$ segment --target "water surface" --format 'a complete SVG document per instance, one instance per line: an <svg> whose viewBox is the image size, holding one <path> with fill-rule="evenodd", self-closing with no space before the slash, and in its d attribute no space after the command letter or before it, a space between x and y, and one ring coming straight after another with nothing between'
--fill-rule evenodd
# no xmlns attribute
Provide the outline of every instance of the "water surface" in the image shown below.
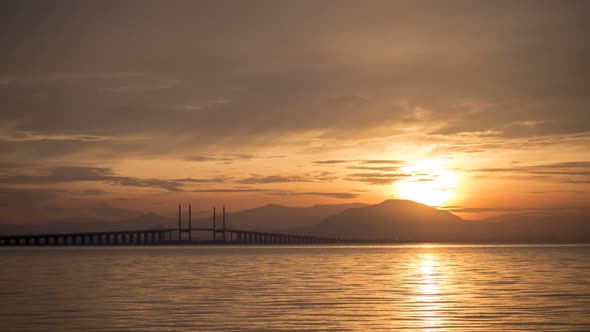
<svg viewBox="0 0 590 332"><path fill-rule="evenodd" d="M300 246L102 247L37 247L0 249L0 328L4 331L361 331L590 331L590 245L403 245L399 246Z"/></svg>

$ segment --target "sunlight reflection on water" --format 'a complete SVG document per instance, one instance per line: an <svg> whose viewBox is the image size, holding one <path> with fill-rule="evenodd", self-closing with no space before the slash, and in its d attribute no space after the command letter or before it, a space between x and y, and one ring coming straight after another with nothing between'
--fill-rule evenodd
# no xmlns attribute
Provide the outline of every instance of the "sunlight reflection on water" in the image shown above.
<svg viewBox="0 0 590 332"><path fill-rule="evenodd" d="M421 305L421 312L423 325L427 327L423 331L433 331L430 327L434 328L442 325L441 317L437 313L440 307L438 294L439 288L439 281L435 274L436 273L435 268L441 268L437 266L436 256L431 254L424 254L419 259L419 268L421 273L420 288L418 292L421 294L416 299Z"/></svg>
<svg viewBox="0 0 590 332"><path fill-rule="evenodd" d="M540 246L414 245L410 246L286 246L278 247L230 246L226 247L0 248L0 320L3 331L177 331L181 330L200 331L369 331L495 331L518 330L541 331L590 331L590 246Z"/></svg>

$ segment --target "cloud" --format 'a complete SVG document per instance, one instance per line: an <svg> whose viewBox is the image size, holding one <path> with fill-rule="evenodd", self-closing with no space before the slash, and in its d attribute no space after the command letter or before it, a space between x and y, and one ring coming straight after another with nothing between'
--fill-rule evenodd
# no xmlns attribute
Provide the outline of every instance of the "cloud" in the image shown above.
<svg viewBox="0 0 590 332"><path fill-rule="evenodd" d="M253 176L235 181L235 182L243 184L261 184L280 183L303 182L311 182L314 180L304 178L296 175L292 176L286 176L274 175L266 176L257 174L253 174Z"/></svg>
<svg viewBox="0 0 590 332"><path fill-rule="evenodd" d="M582 147L587 146L590 139L590 131L585 132L546 135L535 135L520 137L506 137L503 132L498 132L488 135L482 132L463 132L451 134L427 134L422 136L423 143L436 143L437 146L433 153L440 154L456 153L481 154L496 151L531 151L558 146L563 146L567 147L578 146Z"/></svg>
<svg viewBox="0 0 590 332"><path fill-rule="evenodd" d="M322 196L341 199L350 199L358 197L360 195L353 193L348 193L328 192L304 192L299 194L304 195L309 195Z"/></svg>
<svg viewBox="0 0 590 332"><path fill-rule="evenodd" d="M203 193L239 193L258 192L268 192L270 191L266 189L252 188L210 188L208 189L198 189L190 190L190 192Z"/></svg>
<svg viewBox="0 0 590 332"><path fill-rule="evenodd" d="M573 161L571 162L561 162L557 163L547 164L540 165L540 167L547 168L590 168L590 161Z"/></svg>
<svg viewBox="0 0 590 332"><path fill-rule="evenodd" d="M116 176L112 169L99 167L81 167L63 166L61 167L55 167L44 169L42 174L16 174L0 177L0 183L9 184L30 184L35 185L57 183L82 182L88 181L93 182L101 182L110 183L122 186L139 187L144 187L168 190L169 191L181 191L182 183L178 181L158 179L145 179L132 177Z"/></svg>
<svg viewBox="0 0 590 332"><path fill-rule="evenodd" d="M118 92L128 92L145 91L171 88L179 84L178 79L163 77L147 73L118 73L97 72L93 73L55 73L33 76L0 76L0 86L16 86L40 84L58 84L63 81L93 81L99 84L106 84L120 82L123 84L113 87L98 87L97 91Z"/></svg>
<svg viewBox="0 0 590 332"><path fill-rule="evenodd" d="M208 100L198 103L192 103L179 106L178 107L179 109L189 111L199 111L211 108L219 107L230 103L230 100L229 100L225 98L216 98L214 99Z"/></svg>
<svg viewBox="0 0 590 332"><path fill-rule="evenodd" d="M198 162L221 161L249 160L256 158L256 156L247 154L235 154L231 155L198 155L190 156L183 159L187 161Z"/></svg>
<svg viewBox="0 0 590 332"><path fill-rule="evenodd" d="M590 194L590 192L577 190L542 190L540 191L528 191L528 193L533 194L545 194L552 195L564 193L579 194L583 195L586 194Z"/></svg>
<svg viewBox="0 0 590 332"><path fill-rule="evenodd" d="M318 160L313 162L314 164L321 165L332 165L350 163L359 164L354 166L348 166L349 169L356 169L377 170L375 171L382 170L384 171L389 170L398 170L399 166L407 164L407 161L401 160L378 159L360 160ZM397 166L383 166L385 165L399 165ZM380 166L370 166L372 165L382 165ZM364 165L371 165L369 166L362 166Z"/></svg>
<svg viewBox="0 0 590 332"><path fill-rule="evenodd" d="M33 175L29 174L21 174L6 176L0 179L1 182L11 184L41 184L66 182L89 181L105 181L110 180L114 177L113 172L110 168L88 167L56 167L47 169L45 174L37 174Z"/></svg>
<svg viewBox="0 0 590 332"><path fill-rule="evenodd" d="M167 79L158 82L158 81L150 83L143 83L126 85L122 85L114 87L109 87L99 88L99 91L103 91L116 93L131 92L135 92L155 90L165 89L169 89L176 86L180 84L179 80L173 79Z"/></svg>
<svg viewBox="0 0 590 332"><path fill-rule="evenodd" d="M576 184L590 184L590 179L579 180L573 179L566 179L561 181L559 181L563 183Z"/></svg>
<svg viewBox="0 0 590 332"><path fill-rule="evenodd" d="M506 213L513 212L545 212L560 211L579 210L579 208L573 207L550 206L548 207L528 207L524 208L514 207L460 207L442 208L446 211L458 213L470 213L493 212L502 212Z"/></svg>
<svg viewBox="0 0 590 332"><path fill-rule="evenodd" d="M347 163L354 162L354 160L318 160L320 161L316 161L312 162L315 164L322 165L330 165L343 163Z"/></svg>
<svg viewBox="0 0 590 332"><path fill-rule="evenodd" d="M345 179L349 181L364 182L373 185L388 185L392 184L397 181L406 178L412 175L407 174L387 173L376 173L372 172L370 173L354 173L348 174Z"/></svg>
<svg viewBox="0 0 590 332"><path fill-rule="evenodd" d="M350 199L355 198L360 195L355 193L331 192L312 192L314 191L306 192L302 192L280 191L269 191L265 194L273 196L320 196L333 198L340 199Z"/></svg>
<svg viewBox="0 0 590 332"><path fill-rule="evenodd" d="M48 82L53 83L66 80L109 80L118 79L141 78L151 77L150 75L142 73L116 73L97 72L93 73L52 73L41 75L24 75L20 76L14 75L6 75L0 76L0 85L10 85L33 84L46 83Z"/></svg>
<svg viewBox="0 0 590 332"><path fill-rule="evenodd" d="M157 151L149 151L150 147L145 145L145 141L139 139L117 138L111 137L107 139L93 139L71 136L68 137L64 134L59 134L59 138L52 136L36 139L4 139L0 136L0 149L3 153L0 157L0 161L5 162L11 162L14 160L20 160L25 163L51 163L65 160L72 161L89 158L107 160L117 160L121 158L121 155L130 156L150 156Z"/></svg>
<svg viewBox="0 0 590 332"><path fill-rule="evenodd" d="M104 190L98 189L76 189L72 190L68 190L68 193L75 195L82 195L86 196L86 195L90 196L99 195L103 195L108 194L108 192Z"/></svg>
<svg viewBox="0 0 590 332"><path fill-rule="evenodd" d="M260 156L249 154L229 154L225 155L195 155L183 158L184 160L194 162L222 162L229 163L237 161L241 161L257 159L269 159L284 158L284 155L278 155Z"/></svg>
<svg viewBox="0 0 590 332"><path fill-rule="evenodd" d="M130 177L114 177L111 181L116 184L123 186L140 187L154 188L159 189L163 189L171 191L182 191L181 186L182 188L183 184L178 182L169 180L153 179L141 179Z"/></svg>
<svg viewBox="0 0 590 332"><path fill-rule="evenodd" d="M74 7L68 17L61 10L45 8L47 17L66 22L89 22L84 32L88 38L78 38L81 46L65 55L73 37L82 32L71 31L69 38L56 27L35 20L29 8L20 7L5 26L16 28L15 37L32 40L4 55L9 72L29 74L5 75L0 81L19 95L30 91L27 85L51 82L58 93L20 103L21 99L5 97L10 105L19 108L20 116L13 114L9 117L31 131L63 131L72 121L94 133L111 127L117 134L155 132L165 135L185 134L193 138L193 147L223 139L247 143L262 137L279 137L286 132L301 133L316 130L324 132L319 137L340 137L347 140L382 137L383 133L409 125L441 122L441 131L450 134L493 129L514 136L580 132L584 128L585 88L587 65L583 60L587 24L582 16L586 5L571 5L556 14L550 6L499 6L493 9L477 4L465 6L462 16L441 5L430 8L410 5L374 3L360 11L351 3L342 4L336 16L320 18L316 13L327 9L324 5L302 4L296 8L268 5L260 12L235 3L231 8L199 3L187 5L186 12L199 13L196 19L178 11L163 21L160 30L154 31L149 25L150 19L161 19L153 13L169 10L158 4L136 10L137 22L124 19L129 12L122 10L110 18L108 28L100 17L115 5L104 2L97 11ZM64 123L40 121L47 107L63 115ZM41 24L43 28L36 36L18 26L27 22ZM123 93L91 93L96 91L131 92L140 90L150 92L140 98L129 98ZM238 13L240 18L221 24L218 17ZM107 37L109 29L116 29L125 43ZM300 21L308 22L307 30L321 32L311 36L301 30ZM549 45L560 50L559 54L550 55L542 51ZM98 114L102 115L102 121L83 121ZM259 24L270 26L262 38ZM51 49L38 40L54 40ZM342 21L351 13L356 17L354 22ZM412 20L398 20L399 12ZM564 116L556 116L555 109L563 109ZM33 69L26 65L33 60L38 64ZM523 55L536 54L534 61ZM86 60L93 59L93 71ZM146 43L157 36L157 43ZM68 55L68 62L58 61ZM125 73L116 68L129 68ZM451 85L446 77L454 77ZM69 96L69 106L63 101Z"/></svg>
<svg viewBox="0 0 590 332"><path fill-rule="evenodd" d="M223 183L227 181L227 178L223 177L215 177L211 178L185 178L173 179L172 181L180 182L199 183Z"/></svg>
<svg viewBox="0 0 590 332"><path fill-rule="evenodd" d="M191 190L191 192L204 193L260 193L265 195L274 196L306 196L310 195L315 196L321 196L339 199L348 199L355 198L359 196L359 194L351 193L327 192L316 192L312 191L308 192L301 192L281 190L271 189L249 188L215 188L211 189L201 189Z"/></svg>
<svg viewBox="0 0 590 332"><path fill-rule="evenodd" d="M394 166L349 166L348 169L359 170L375 171L388 172L393 172L397 171L401 168L400 167Z"/></svg>
<svg viewBox="0 0 590 332"><path fill-rule="evenodd" d="M59 134L53 133L45 134L41 133L23 132L15 132L8 136L3 137L0 135L0 139L8 141L24 141L22 142L31 141L45 141L49 140L54 141L80 141L85 142L104 141L110 138L105 136L100 136L80 134Z"/></svg>
<svg viewBox="0 0 590 332"><path fill-rule="evenodd" d="M402 165L407 164L407 162L403 160L361 160L360 163L365 164L385 164Z"/></svg>
<svg viewBox="0 0 590 332"><path fill-rule="evenodd" d="M545 3L502 3L492 6L478 2L462 2L459 10L444 3L407 3L380 1L361 6L349 0L334 4L302 1L294 4L268 2L260 6L244 3L188 2L178 7L152 1L142 6L122 6L108 0L90 6L80 3L0 4L3 14L0 48L11 50L0 54L0 183L44 187L48 184L90 181L92 186L110 185L159 189L174 192L212 185L227 186L243 183L268 187L272 184L303 183L307 192L332 192L324 182L337 182L329 188L337 188L345 181L385 186L405 177L396 168L419 158L455 156L474 177L510 177L584 186L590 170L584 165L543 165L557 153L567 160L582 160L590 147L590 135L588 83L590 76L588 37L590 4L574 1L558 7ZM112 171L141 161L166 166L145 168L144 178ZM528 163L503 169L499 156L517 155ZM81 164L100 165L104 168L61 169L57 166ZM285 161L262 163L265 157L285 157ZM211 170L232 177L207 176ZM163 172L172 168L180 172L170 177ZM330 174L312 173L316 169L327 170Z"/></svg>
<svg viewBox="0 0 590 332"><path fill-rule="evenodd" d="M498 174L517 179L541 179L566 183L583 184L590 183L590 162L584 161L573 161L571 162L564 162L544 164L534 165L521 165L513 167L482 168L474 169L466 169L465 171L480 173Z"/></svg>

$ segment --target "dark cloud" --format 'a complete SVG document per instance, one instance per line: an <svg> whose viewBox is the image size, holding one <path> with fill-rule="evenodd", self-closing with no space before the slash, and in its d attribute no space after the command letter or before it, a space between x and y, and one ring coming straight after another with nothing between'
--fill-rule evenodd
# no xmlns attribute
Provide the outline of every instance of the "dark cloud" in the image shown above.
<svg viewBox="0 0 590 332"><path fill-rule="evenodd" d="M320 138L354 139L384 137L392 126L441 121L448 122L437 133L451 135L495 129L502 138L530 137L587 132L586 111L590 102L586 86L590 71L586 38L588 5L578 1L556 7L550 3L488 5L464 2L457 6L372 2L361 9L353 2L342 2L337 6L307 2L290 5L272 3L219 5L211 3L184 3L176 7L159 3L121 8L116 2L102 1L89 7L76 4L48 6L2 5L5 14L0 44L12 50L0 55L0 97L4 110L1 121L13 124L11 131L51 135L85 135L89 138L111 137L117 142L109 147L118 151L125 143L124 136L143 137L146 141L125 146L132 153L182 153L208 146L252 144L268 145L287 134L321 130ZM61 143L57 147L38 150L50 154L71 154L89 148ZM174 138L180 144L164 147L166 140ZM209 157L196 155L194 161L207 161ZM76 48L70 47L73 39L78 43ZM115 30L119 38L110 38Z"/></svg>
<svg viewBox="0 0 590 332"><path fill-rule="evenodd" d="M38 174L34 175L26 174L20 174L8 176L0 178L0 182L10 184L35 184L56 183L67 182L90 181L109 181L114 177L113 172L110 168L86 167L56 167L45 170L45 174Z"/></svg>
<svg viewBox="0 0 590 332"><path fill-rule="evenodd" d="M96 189L79 189L77 190L68 190L68 193L76 195L89 195L87 196L103 195L108 194L108 192L104 190Z"/></svg>
<svg viewBox="0 0 590 332"><path fill-rule="evenodd" d="M256 158L257 157L253 155L243 154L239 154L235 155L214 156L210 155L201 155L191 156L184 159L187 161L199 162L218 161L228 161L243 160L247 160Z"/></svg>
<svg viewBox="0 0 590 332"><path fill-rule="evenodd" d="M90 167L54 167L42 170L43 174L17 174L0 177L0 183L9 184L44 184L57 183L80 182L88 181L93 182L104 182L123 186L157 188L172 191L181 191L182 183L178 181L157 179L144 179L132 177L116 176L110 168Z"/></svg>
<svg viewBox="0 0 590 332"><path fill-rule="evenodd" d="M584 179L580 180L572 179L566 179L559 182L565 183L574 184L590 184L590 179Z"/></svg>
<svg viewBox="0 0 590 332"><path fill-rule="evenodd" d="M172 191L182 191L181 186L182 188L183 184L178 182L169 180L153 179L142 179L130 177L115 177L110 180L117 185L135 187L141 187L162 189Z"/></svg>
<svg viewBox="0 0 590 332"><path fill-rule="evenodd" d="M586 168L590 169L590 161L575 161L571 162L561 162L559 163L545 164L538 167L549 168Z"/></svg>

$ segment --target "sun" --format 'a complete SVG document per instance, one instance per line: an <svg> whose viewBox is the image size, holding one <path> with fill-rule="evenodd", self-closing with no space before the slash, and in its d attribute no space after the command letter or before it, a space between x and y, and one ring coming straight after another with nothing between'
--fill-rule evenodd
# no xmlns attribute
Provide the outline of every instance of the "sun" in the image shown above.
<svg viewBox="0 0 590 332"><path fill-rule="evenodd" d="M407 177L395 183L395 188L396 192L399 197L432 206L439 206L455 197L458 180L458 176L457 172L449 170L441 160L422 160L402 168L401 173L406 174Z"/></svg>

